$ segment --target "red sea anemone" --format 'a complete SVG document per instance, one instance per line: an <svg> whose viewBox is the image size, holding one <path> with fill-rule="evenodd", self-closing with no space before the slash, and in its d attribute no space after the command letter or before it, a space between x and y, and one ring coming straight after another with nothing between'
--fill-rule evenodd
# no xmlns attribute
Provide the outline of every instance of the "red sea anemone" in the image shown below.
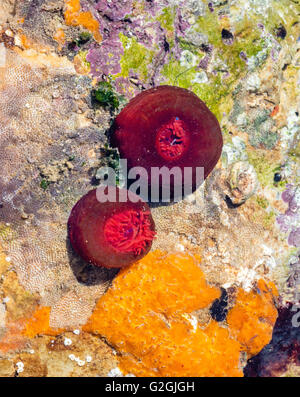
<svg viewBox="0 0 300 397"><path fill-rule="evenodd" d="M97 266L101 266L109 268L117 268L126 266L140 259L147 254L150 249L155 233L155 226L148 205L139 198L131 193L130 200L125 190L111 187L111 189L115 189L116 195L116 199L112 201L100 202L97 190L92 190L80 199L72 209L68 222L69 237L73 249L85 260ZM123 203L119 192L125 193L127 198ZM107 188L97 188L102 190L107 193Z"/></svg>
<svg viewBox="0 0 300 397"><path fill-rule="evenodd" d="M184 182L184 169L190 166L192 170L192 190L196 189L201 182L196 179L196 168L204 167L204 177L205 179L215 166L221 154L223 142L220 127L216 118L203 102L194 93L182 88L170 86L160 86L155 88L143 91L130 101L115 119L111 141L113 146L119 149L120 157L127 160L129 169L136 167L142 167L146 169L148 174L148 180L150 184L151 167L168 167L169 171L173 167L180 167L183 178L181 188ZM175 190L173 185L170 190Z"/></svg>

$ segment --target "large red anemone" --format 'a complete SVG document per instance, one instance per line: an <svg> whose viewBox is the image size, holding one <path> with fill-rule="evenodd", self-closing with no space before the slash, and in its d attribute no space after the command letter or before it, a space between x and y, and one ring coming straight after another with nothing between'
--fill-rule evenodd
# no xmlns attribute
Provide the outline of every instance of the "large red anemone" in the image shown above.
<svg viewBox="0 0 300 397"><path fill-rule="evenodd" d="M128 196L126 190L110 187L110 189L115 189L116 195L114 200L103 202L98 201L97 189L92 190L80 199L72 209L68 222L68 228L70 241L73 248L83 259L97 266L101 266L109 268L117 268L126 266L142 258L150 249L155 233L155 226L148 205L132 193ZM121 191L126 194L127 198L125 202L122 202L120 194ZM102 190L107 193L107 188L97 188Z"/></svg>
<svg viewBox="0 0 300 397"><path fill-rule="evenodd" d="M144 167L147 171L150 184L151 167L180 167L183 176L185 167L192 167L192 190L196 189L200 183L196 179L196 167L204 167L204 177L205 179L215 166L221 154L223 142L220 127L216 118L204 103L192 92L182 88L171 86L160 86L141 92L127 104L116 118L111 139L112 145L118 148L122 159L127 159L129 170L133 167Z"/></svg>

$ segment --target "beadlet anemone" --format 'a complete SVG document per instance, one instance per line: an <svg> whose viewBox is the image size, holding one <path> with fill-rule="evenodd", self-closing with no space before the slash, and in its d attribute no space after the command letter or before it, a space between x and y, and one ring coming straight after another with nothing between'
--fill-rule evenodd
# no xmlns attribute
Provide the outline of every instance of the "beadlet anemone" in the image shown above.
<svg viewBox="0 0 300 397"><path fill-rule="evenodd" d="M97 189L91 190L76 203L71 212L68 222L68 228L70 241L73 248L83 259L97 266L101 266L109 268L117 268L126 266L140 259L147 254L150 249L155 233L155 226L148 205L138 197L132 193L116 187L109 187L116 190L115 200L112 201L100 202ZM126 194L127 199L123 203L120 193ZM103 187L103 192L107 194L107 187Z"/></svg>
<svg viewBox="0 0 300 397"><path fill-rule="evenodd" d="M171 86L161 86L141 92L127 104L116 118L112 129L111 144L119 149L120 157L127 160L127 165L129 170L134 167L143 167L147 172L149 185L151 181L150 175L152 167L166 167L170 170L174 167L180 167L182 178L180 184L181 193L185 182L184 170L189 166L192 171L191 183L193 192L201 184L202 180L198 180L196 172L197 168L204 167L204 179L213 170L221 154L223 143L222 134L217 119L204 103L192 92L182 88ZM171 177L171 196L180 183ZM160 188L164 181L160 176Z"/></svg>

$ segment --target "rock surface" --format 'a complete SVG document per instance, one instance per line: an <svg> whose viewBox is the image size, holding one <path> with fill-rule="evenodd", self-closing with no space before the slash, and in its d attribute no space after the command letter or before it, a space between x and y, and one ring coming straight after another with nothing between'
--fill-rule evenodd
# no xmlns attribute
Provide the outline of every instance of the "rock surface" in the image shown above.
<svg viewBox="0 0 300 397"><path fill-rule="evenodd" d="M0 376L114 376L122 374L114 350L86 326L98 301L111 285L118 271L92 267L74 254L67 239L66 223L72 207L79 198L98 183L102 166L118 167L118 153L109 147L107 133L113 119L127 101L142 90L161 84L175 85L192 90L204 101L220 122L224 143L222 157L215 169L200 188L184 202L151 208L158 234L152 248L171 254L181 252L202 256L200 266L207 282L214 288L223 288L228 294L228 308L237 307L243 312L243 298L258 294L260 280L275 284L279 293L276 303L279 313L272 342L276 352L281 352L281 335L291 335L290 354L280 358L280 365L276 366L267 345L246 368L245 375L264 376L298 374L295 335L298 325L299 295L297 288L300 241L299 130L299 2L290 0L193 1L171 0L144 1L138 0L109 1L67 0L18 1L2 0L0 11L0 264ZM215 325L208 307L197 313L205 324ZM255 354L270 340L270 334L259 347ZM241 361L241 368L246 366L245 356ZM224 318L222 326L231 328ZM98 102L94 97L98 89Z"/></svg>

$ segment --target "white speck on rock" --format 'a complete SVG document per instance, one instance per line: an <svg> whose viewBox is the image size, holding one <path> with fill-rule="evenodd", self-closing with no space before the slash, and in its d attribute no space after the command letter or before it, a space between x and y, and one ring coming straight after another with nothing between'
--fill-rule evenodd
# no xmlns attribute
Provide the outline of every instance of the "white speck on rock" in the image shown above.
<svg viewBox="0 0 300 397"><path fill-rule="evenodd" d="M20 373L24 371L24 366L23 362L19 361L21 362L17 362L16 364L17 368L17 373Z"/></svg>
<svg viewBox="0 0 300 397"><path fill-rule="evenodd" d="M10 37L13 37L14 36L13 32L9 29L8 28L5 32L6 35Z"/></svg>
<svg viewBox="0 0 300 397"><path fill-rule="evenodd" d="M248 292L252 289L254 282L257 280L258 276L257 272L254 270L243 267L243 268L240 269L237 275L237 280L242 286L245 291Z"/></svg>
<svg viewBox="0 0 300 397"><path fill-rule="evenodd" d="M1 303L3 304L0 304L0 328L5 327L6 313L6 309L5 304Z"/></svg>
<svg viewBox="0 0 300 397"><path fill-rule="evenodd" d="M238 127L245 128L247 126L248 122L247 117L245 113L242 113L238 115L237 119L236 124Z"/></svg>
<svg viewBox="0 0 300 397"><path fill-rule="evenodd" d="M80 366L84 366L85 365L85 361L83 360L79 360L81 359L77 360L77 364Z"/></svg>
<svg viewBox="0 0 300 397"><path fill-rule="evenodd" d="M6 63L6 48L4 44L5 43L0 43L0 67L5 67Z"/></svg>
<svg viewBox="0 0 300 397"><path fill-rule="evenodd" d="M180 59L180 65L186 67L191 67L196 66L197 62L197 57L191 52L187 50L183 50L185 51L182 51Z"/></svg>
<svg viewBox="0 0 300 397"><path fill-rule="evenodd" d="M86 362L90 363L92 361L92 357L89 355L87 355L86 358Z"/></svg>
<svg viewBox="0 0 300 397"><path fill-rule="evenodd" d="M194 78L191 82L193 83L204 84L202 83L207 83L209 80L205 71L202 71L198 73L197 72Z"/></svg>
<svg viewBox="0 0 300 397"><path fill-rule="evenodd" d="M261 83L260 77L256 73L249 76L249 77L246 84L246 87L249 92L254 92L258 91L259 87L260 87Z"/></svg>
<svg viewBox="0 0 300 397"><path fill-rule="evenodd" d="M55 100L56 99L60 97L60 95L59 91L53 91L52 96Z"/></svg>
<svg viewBox="0 0 300 397"><path fill-rule="evenodd" d="M80 330L76 329L72 332L76 335L79 335L80 334Z"/></svg>
<svg viewBox="0 0 300 397"><path fill-rule="evenodd" d="M263 254L264 254L255 264L254 268L256 268L260 266L260 265L264 265L270 268L274 269L276 266L276 262L274 257L272 248L269 247L263 244L261 246L263 250Z"/></svg>
<svg viewBox="0 0 300 397"><path fill-rule="evenodd" d="M193 329L193 332L196 332L198 325L198 321L196 317L192 315L186 314L188 315L183 315L183 316L191 325Z"/></svg>
<svg viewBox="0 0 300 397"><path fill-rule="evenodd" d="M68 338L65 338L64 341L64 345L67 346L71 345L72 344L72 340Z"/></svg>
<svg viewBox="0 0 300 397"><path fill-rule="evenodd" d="M185 247L181 244L180 243L176 244L176 247L175 247L178 251L183 252L185 251Z"/></svg>
<svg viewBox="0 0 300 397"><path fill-rule="evenodd" d="M117 366L116 368L114 368L110 371L109 372L107 375L109 377L123 377L123 375L121 371Z"/></svg>
<svg viewBox="0 0 300 397"><path fill-rule="evenodd" d="M236 136L232 138L232 143L228 143L223 146L222 157L223 162L227 165L233 164L235 162L239 160L245 160L249 159L245 151L246 147L245 142L240 138Z"/></svg>
<svg viewBox="0 0 300 397"><path fill-rule="evenodd" d="M297 133L299 133L300 128L299 125L299 116L297 116L296 111L297 110L293 109L289 112L289 114L287 118L287 126L284 126L280 131L280 135L281 147L286 150L289 150L294 141L294 139Z"/></svg>

